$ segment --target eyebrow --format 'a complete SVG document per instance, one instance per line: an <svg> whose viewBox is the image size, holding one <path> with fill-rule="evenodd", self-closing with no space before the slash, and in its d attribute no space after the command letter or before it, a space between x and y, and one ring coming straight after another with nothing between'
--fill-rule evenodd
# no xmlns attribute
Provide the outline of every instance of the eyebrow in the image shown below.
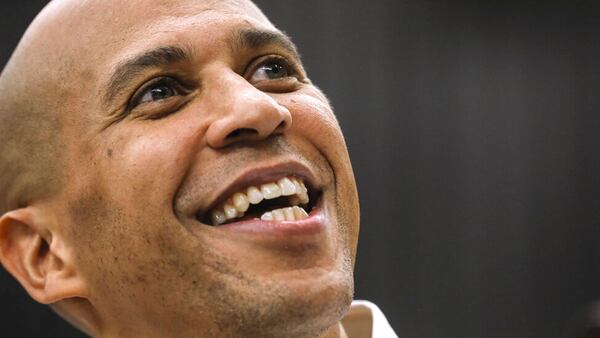
<svg viewBox="0 0 600 338"><path fill-rule="evenodd" d="M183 48L176 46L166 46L147 51L140 54L119 64L110 79L104 101L109 102L125 87L127 83L137 75L149 68L154 68L178 63L189 59L189 55Z"/></svg>
<svg viewBox="0 0 600 338"><path fill-rule="evenodd" d="M119 64L108 82L107 89L104 99L106 105L112 101L118 93L124 89L129 82L142 72L148 69L167 66L182 62L191 60L191 51L178 46L163 46L146 51ZM300 56L295 45L289 36L284 33L277 31L254 29L241 29L235 31L230 39L230 46L232 54L237 54L246 49L259 49L268 46L277 46L288 52L299 61Z"/></svg>
<svg viewBox="0 0 600 338"><path fill-rule="evenodd" d="M295 45L287 34L279 31L262 30L256 29L242 29L235 32L235 37L233 40L232 49L234 53L247 48L254 49L259 49L263 47L271 45L278 46L282 48L300 60L299 54Z"/></svg>

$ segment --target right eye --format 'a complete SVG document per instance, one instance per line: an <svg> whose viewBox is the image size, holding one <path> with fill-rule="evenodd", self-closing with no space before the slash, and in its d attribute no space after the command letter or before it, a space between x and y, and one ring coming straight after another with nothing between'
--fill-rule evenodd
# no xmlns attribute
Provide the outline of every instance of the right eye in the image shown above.
<svg viewBox="0 0 600 338"><path fill-rule="evenodd" d="M186 95L188 93L183 86L176 80L170 77L161 77L151 81L136 92L130 101L129 108L132 109L138 106L150 103L167 100L173 97Z"/></svg>
<svg viewBox="0 0 600 338"><path fill-rule="evenodd" d="M165 116L175 111L179 108L186 102L185 97L189 92L179 81L171 77L159 77L142 86L132 97L127 107L127 111L139 110L140 115L144 115L154 119Z"/></svg>
<svg viewBox="0 0 600 338"><path fill-rule="evenodd" d="M147 89L139 100L138 104L147 103L147 102L163 100L172 96L176 95L175 89L167 85L163 84L161 85L157 85Z"/></svg>

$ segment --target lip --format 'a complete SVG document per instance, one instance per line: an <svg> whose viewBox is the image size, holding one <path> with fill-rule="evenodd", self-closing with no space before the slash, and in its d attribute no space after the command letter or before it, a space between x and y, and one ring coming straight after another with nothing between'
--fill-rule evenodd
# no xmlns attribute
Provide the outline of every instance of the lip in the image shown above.
<svg viewBox="0 0 600 338"><path fill-rule="evenodd" d="M235 193L250 186L258 186L265 183L272 182L287 176L294 176L301 179L312 189L320 191L322 189L313 172L306 166L298 162L286 162L273 165L264 165L251 168L245 170L240 174L229 184L223 189L216 194L217 197L213 199L211 203L205 208L198 209L195 214L197 219L203 219L209 211L213 209ZM252 220L243 222L236 222L241 223L252 222ZM260 221L266 223L270 222Z"/></svg>

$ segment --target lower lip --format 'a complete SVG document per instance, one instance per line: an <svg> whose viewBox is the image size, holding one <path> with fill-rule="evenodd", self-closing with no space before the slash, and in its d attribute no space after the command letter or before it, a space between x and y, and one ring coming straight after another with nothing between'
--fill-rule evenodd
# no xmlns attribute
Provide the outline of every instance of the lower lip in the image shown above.
<svg viewBox="0 0 600 338"><path fill-rule="evenodd" d="M239 233L288 237L312 235L321 233L325 228L325 216L321 207L317 206L312 210L307 218L301 220L291 221L265 221L258 219L254 219L242 221L224 225L217 227L223 230Z"/></svg>

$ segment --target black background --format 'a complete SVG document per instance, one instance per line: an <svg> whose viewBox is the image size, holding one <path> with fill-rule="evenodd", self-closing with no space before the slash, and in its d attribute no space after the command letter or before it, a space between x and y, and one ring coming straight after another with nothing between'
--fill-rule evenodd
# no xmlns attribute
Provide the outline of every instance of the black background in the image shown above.
<svg viewBox="0 0 600 338"><path fill-rule="evenodd" d="M330 97L347 138L361 197L362 228L356 271L356 298L367 299L379 304L400 337L567 337L589 303L600 298L600 95L600 15L593 1L393 1L389 0L288 1L260 0L256 2L278 27L291 34L301 51L310 76ZM0 337L81 337L43 306L34 304L4 271L0 271ZM0 64L4 64L22 32L45 1L3 4L0 20Z"/></svg>

